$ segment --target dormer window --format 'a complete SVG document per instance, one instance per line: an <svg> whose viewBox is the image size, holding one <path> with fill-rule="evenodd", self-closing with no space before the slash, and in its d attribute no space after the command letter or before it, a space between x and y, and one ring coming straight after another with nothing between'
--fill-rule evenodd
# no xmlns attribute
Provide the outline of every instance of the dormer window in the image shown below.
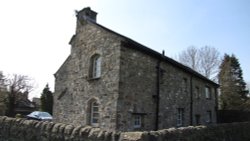
<svg viewBox="0 0 250 141"><path fill-rule="evenodd" d="M99 54L96 54L92 56L91 59L90 75L90 78L96 79L94 78L100 78L101 76L101 58Z"/></svg>

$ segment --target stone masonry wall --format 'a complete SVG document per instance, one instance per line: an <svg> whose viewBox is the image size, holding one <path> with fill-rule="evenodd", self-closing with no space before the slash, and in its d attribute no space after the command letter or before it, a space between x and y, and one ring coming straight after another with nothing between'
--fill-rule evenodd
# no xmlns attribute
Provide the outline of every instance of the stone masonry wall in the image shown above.
<svg viewBox="0 0 250 141"><path fill-rule="evenodd" d="M155 119L156 105L155 100L153 97L157 92L156 88L157 78L156 68L158 59L146 53L133 48L133 46L124 45L121 49L120 79L118 109L118 123L117 128L122 131L154 130L155 126ZM199 123L204 125L214 123L216 123L216 112L215 108L216 104L215 95L215 89L216 87L207 82L196 77L191 74L184 71L184 70L172 65L165 61L161 61L160 67L163 71L160 77L160 94L159 120L159 124L158 122L159 129L163 129L173 127L178 127L177 122L177 108L184 108L184 114L182 126L196 125L196 115L200 116ZM139 113L142 117L142 128L134 128L133 123L133 116ZM211 99L205 99L205 86L210 86L212 94ZM211 122L207 123L207 110L212 112ZM199 98L196 98L196 88L199 87ZM192 118L190 114L191 105L192 107ZM191 101L191 92L193 97Z"/></svg>
<svg viewBox="0 0 250 141"><path fill-rule="evenodd" d="M197 115L200 115L200 124L206 125L207 124L212 124L217 123L217 102L218 102L216 98L217 98L218 93L217 92L217 88L216 88L212 85L201 80L197 78L193 78L193 89L192 87L193 93L193 125L198 125L195 120L197 119L195 119ZM206 98L205 93L205 88L206 86L210 88L211 92L211 98L209 99ZM207 120L207 111L211 111L212 115L211 115L212 121L208 123ZM199 88L198 94L196 91L196 89Z"/></svg>
<svg viewBox="0 0 250 141"><path fill-rule="evenodd" d="M159 116L160 120L159 127L161 129L180 126L186 126L190 125L190 101L191 103L189 87L190 82L189 77L190 74L186 73L182 70L170 64L163 62L161 62L161 69L165 70L164 71L162 75L160 87L160 110ZM184 111L183 124L181 125L177 125L177 116L178 108L182 108Z"/></svg>
<svg viewBox="0 0 250 141"><path fill-rule="evenodd" d="M177 108L184 108L184 117L183 122L184 122L182 126L196 125L196 115L200 116L199 124L206 125L206 124L216 123L216 112L215 108L216 104L215 95L214 89L216 89L216 87L207 82L196 77L191 75L192 74L187 73L182 70L167 63L161 62L161 68L165 71L162 75L160 87L160 112L159 114L161 123L159 125L160 129L168 128L177 126ZM205 99L205 86L209 86L211 89L211 99ZM212 115L210 123L207 122L207 111L211 111ZM197 86L199 89L199 98L196 97L196 90ZM191 111L190 110L192 105L192 118L191 115ZM192 93L192 99L190 98ZM192 119L192 124L191 122Z"/></svg>
<svg viewBox="0 0 250 141"><path fill-rule="evenodd" d="M89 109L89 101L95 99L100 106L99 109L100 119L98 127L100 127L109 130L116 130L116 111L118 94L119 76L119 67L120 45L118 37L87 21L83 24L78 20L77 26L78 25L76 34L71 41L72 49L69 57L55 75L56 76L54 100L54 110L55 121L58 122L70 123L74 125L89 125L90 110ZM91 58L94 54L99 54L101 58L101 77L97 79L90 78Z"/></svg>
<svg viewBox="0 0 250 141"><path fill-rule="evenodd" d="M42 122L30 120L10 118L6 117L0 117L0 141L250 141L249 131L250 133L250 123L248 122L226 124L207 126L202 126L179 128L173 128L156 131L132 132L109 132L98 128L94 128L89 126L74 126L69 124L46 122Z"/></svg>
<svg viewBox="0 0 250 141"><path fill-rule="evenodd" d="M117 107L119 117L118 118L118 124L117 126L119 130L124 131L131 131L150 130L154 130L155 124L155 117L156 107L155 102L152 95L156 94L156 64L157 60L137 50L132 48L122 47L121 52L120 83L119 90L118 109ZM142 127L138 128L134 128L134 118L135 114L141 114L142 118Z"/></svg>
<svg viewBox="0 0 250 141"><path fill-rule="evenodd" d="M90 104L93 99L99 104L98 112L99 116L98 127L108 130L129 131L147 131L155 129L156 113L156 101L155 96L157 93L157 74L156 67L161 55L157 54L158 57L149 53L145 53L146 47L141 50L138 49L136 43L130 43L135 46L128 46L124 45L129 39L119 35L97 24L86 19L86 15L78 15L76 31L70 42L71 46L71 54L55 75L56 79L55 83L54 106L53 112L55 122L60 122L69 123L75 125L90 125ZM193 125L196 120L197 115L199 115L199 124L208 124L206 121L208 111L211 111L211 120L210 124L216 122L215 97L214 87L205 81L200 79L188 72L183 68L179 68L166 61L166 58L161 61L160 67L163 71L160 77L159 112L157 116L159 119L158 125L159 129L181 126ZM101 77L96 79L90 78L91 64L91 57L96 54L100 55L101 59ZM183 121L182 125L177 125L178 109L183 108ZM213 94L211 99L205 99L205 86L209 86L212 90ZM134 126L134 118L140 116L141 126ZM199 87L200 99L194 99L196 87Z"/></svg>

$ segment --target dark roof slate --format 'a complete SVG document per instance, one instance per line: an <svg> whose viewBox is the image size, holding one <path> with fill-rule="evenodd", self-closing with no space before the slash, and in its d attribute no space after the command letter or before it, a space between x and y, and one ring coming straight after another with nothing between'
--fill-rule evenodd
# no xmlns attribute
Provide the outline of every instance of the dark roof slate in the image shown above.
<svg viewBox="0 0 250 141"><path fill-rule="evenodd" d="M201 74L194 70L189 67L186 66L166 56L164 56L160 53L149 48L127 37L116 32L101 25L97 23L90 20L87 21L107 31L120 37L124 39L123 44L129 47L133 47L133 48L148 54L156 58L161 59L163 60L161 61L165 61L189 73L194 75L195 76L208 82L219 87L219 85L213 81L207 78Z"/></svg>

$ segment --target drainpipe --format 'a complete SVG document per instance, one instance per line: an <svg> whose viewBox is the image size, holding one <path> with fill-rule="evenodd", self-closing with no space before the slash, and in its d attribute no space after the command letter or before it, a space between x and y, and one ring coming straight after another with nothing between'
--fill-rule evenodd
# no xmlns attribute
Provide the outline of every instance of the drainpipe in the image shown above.
<svg viewBox="0 0 250 141"><path fill-rule="evenodd" d="M191 74L190 81L190 124L192 127L193 123L193 77Z"/></svg>
<svg viewBox="0 0 250 141"><path fill-rule="evenodd" d="M160 100L160 79L161 75L163 72L163 71L160 67L161 61L165 55L165 54L164 50L163 50L161 58L157 61L156 70L156 76L157 74L156 79L156 95L152 96L155 98L156 104L155 124L155 129L153 130L157 131L159 127L158 128L159 124L158 126L159 120L159 116Z"/></svg>
<svg viewBox="0 0 250 141"><path fill-rule="evenodd" d="M216 115L215 118L216 116L215 123L218 123L218 89L216 86L215 91L215 113Z"/></svg>
<svg viewBox="0 0 250 141"><path fill-rule="evenodd" d="M156 72L157 76L156 77L156 95L154 96L156 103L156 110L155 115L156 113L155 118L155 129L153 130L157 131L158 129L159 115L159 104L160 90L160 65L161 61L159 60L157 61Z"/></svg>

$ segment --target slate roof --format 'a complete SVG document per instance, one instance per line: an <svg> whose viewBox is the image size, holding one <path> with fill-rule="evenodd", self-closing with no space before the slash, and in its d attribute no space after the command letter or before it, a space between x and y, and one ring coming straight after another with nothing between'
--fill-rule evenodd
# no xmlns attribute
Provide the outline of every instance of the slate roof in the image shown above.
<svg viewBox="0 0 250 141"><path fill-rule="evenodd" d="M213 81L209 79L203 75L194 70L189 67L182 64L158 52L135 41L127 37L112 30L99 24L94 21L89 19L90 18L85 18L86 22L87 22L101 28L106 31L111 33L122 38L122 45L126 46L127 47L131 47L149 55L158 59L162 61L164 61L170 64L171 64L176 67L183 70L184 71L191 74L216 86L219 87L219 84L218 84ZM70 45L74 40L76 36L77 35L73 35L69 42ZM64 63L65 65L65 63L68 59L69 61L70 55ZM58 72L60 70L59 68Z"/></svg>
<svg viewBox="0 0 250 141"><path fill-rule="evenodd" d="M176 67L183 70L184 71L193 75L212 84L218 87L219 87L219 85L213 81L204 76L196 71L187 66L184 65L160 53L151 49L150 48L143 45L129 38L114 31L95 22L91 20L85 19L87 20L94 25L95 25L105 30L106 31L116 35L124 39L125 40L121 43L125 46L128 47L133 47L133 49L136 49L149 55L156 58L171 64ZM72 38L74 38L76 36L74 35ZM74 39L71 39L71 40L72 41Z"/></svg>

